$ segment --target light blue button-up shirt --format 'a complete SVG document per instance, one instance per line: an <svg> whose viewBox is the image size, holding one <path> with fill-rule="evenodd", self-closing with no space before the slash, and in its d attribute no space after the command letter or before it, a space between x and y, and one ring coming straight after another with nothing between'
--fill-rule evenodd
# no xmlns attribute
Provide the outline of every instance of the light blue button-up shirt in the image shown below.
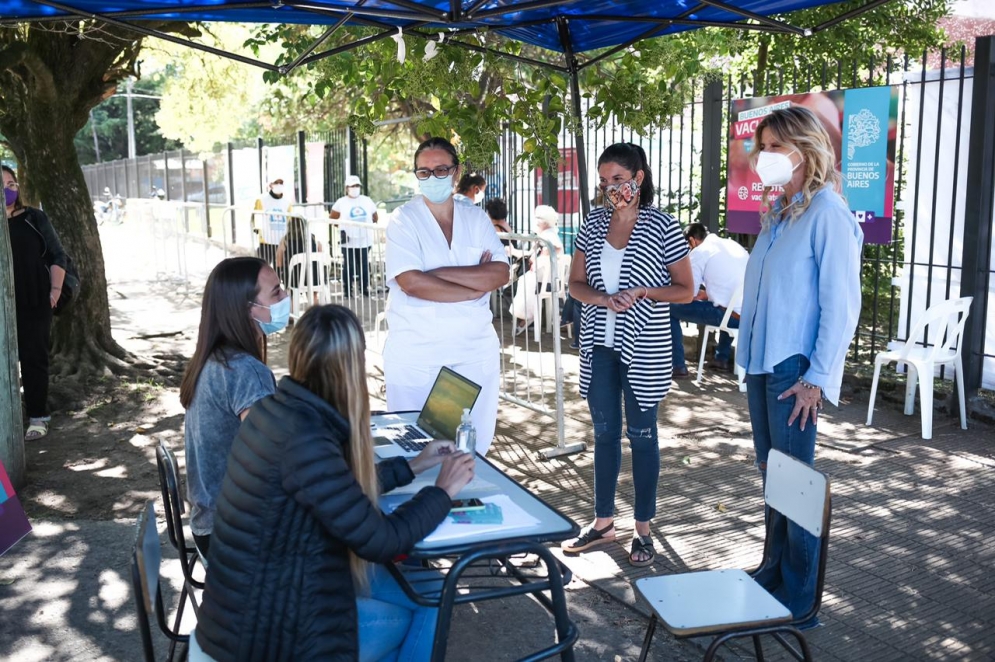
<svg viewBox="0 0 995 662"><path fill-rule="evenodd" d="M776 365L794 355L801 354L809 358L810 366L803 379L821 387L827 399L838 406L845 358L859 319L861 304L860 278L862 231L841 196L827 186L815 194L808 209L797 220L774 220L760 234L747 264L736 361L750 374L772 373ZM803 198L800 192L791 201L796 204ZM775 207L775 219L780 207Z"/></svg>

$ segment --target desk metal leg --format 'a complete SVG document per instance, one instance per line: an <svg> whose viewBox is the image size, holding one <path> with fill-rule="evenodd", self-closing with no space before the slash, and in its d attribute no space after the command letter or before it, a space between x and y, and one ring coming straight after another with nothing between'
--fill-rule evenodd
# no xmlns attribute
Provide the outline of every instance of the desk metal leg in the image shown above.
<svg viewBox="0 0 995 662"><path fill-rule="evenodd" d="M546 547L536 543L522 542L472 551L459 558L448 573L440 596L439 615L432 655L433 662L441 662L445 659L453 608L458 603L531 593L554 615L557 643L534 654L521 659L521 662L531 662L546 659L558 653L565 662L574 662L573 645L579 637L578 629L570 620L567 612L563 578L558 561ZM509 556L524 553L537 554L546 565L547 577L545 581L530 581L510 564L505 564L523 587L507 591L493 591L480 595L457 596L457 589L460 577L474 563L482 559L497 558L504 559ZM551 592L549 599L540 592L547 589ZM525 584L533 590L523 590Z"/></svg>

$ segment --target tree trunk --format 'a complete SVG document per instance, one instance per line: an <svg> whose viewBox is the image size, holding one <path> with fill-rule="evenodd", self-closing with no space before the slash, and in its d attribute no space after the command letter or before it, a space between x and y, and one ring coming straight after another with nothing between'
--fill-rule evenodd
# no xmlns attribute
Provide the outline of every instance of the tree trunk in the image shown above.
<svg viewBox="0 0 995 662"><path fill-rule="evenodd" d="M3 320L3 328L0 332L0 403L0 460L3 464L16 490L24 484L25 460L23 436L24 432L19 383L16 336L14 296L9 237L9 233L3 232L0 238L0 310ZM4 207L0 207L0 219L6 227L6 213Z"/></svg>

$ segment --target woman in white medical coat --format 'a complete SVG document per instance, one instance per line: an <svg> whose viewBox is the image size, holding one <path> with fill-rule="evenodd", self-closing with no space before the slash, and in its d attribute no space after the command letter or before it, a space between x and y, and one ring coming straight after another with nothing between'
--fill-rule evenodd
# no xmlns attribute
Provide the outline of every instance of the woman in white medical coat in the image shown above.
<svg viewBox="0 0 995 662"><path fill-rule="evenodd" d="M421 410L441 367L447 366L483 387L471 414L477 435L476 451L485 454L493 438L496 420L500 371L499 344L489 305L489 293L507 284L510 274L505 251L486 213L476 206L453 200L453 184L461 176L457 152L449 141L436 137L423 142L415 152L414 163L421 194L402 206L386 231L386 274L390 293L387 308L388 333L383 353L388 409L392 411Z"/></svg>

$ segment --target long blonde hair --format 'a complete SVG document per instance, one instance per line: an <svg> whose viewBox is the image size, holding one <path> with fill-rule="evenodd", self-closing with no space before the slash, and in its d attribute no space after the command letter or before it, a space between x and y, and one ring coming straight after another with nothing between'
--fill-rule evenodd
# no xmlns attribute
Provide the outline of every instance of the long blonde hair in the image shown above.
<svg viewBox="0 0 995 662"><path fill-rule="evenodd" d="M802 154L805 177L801 190L802 199L798 204L788 207L788 219L792 221L798 218L808 209L815 194L829 183L837 193L842 193L842 178L836 167L836 154L828 134L821 121L812 111L799 105L774 111L765 117L757 127L754 138L754 145L763 143L763 132L768 130L774 133L782 144L796 148ZM761 221L765 229L770 225L774 215L769 199L771 187L764 187L762 196ZM750 165L755 169L760 153L759 149L754 148L750 156ZM783 194L779 199L783 209L790 203Z"/></svg>
<svg viewBox="0 0 995 662"><path fill-rule="evenodd" d="M370 420L370 408L365 361L365 336L359 321L349 309L338 305L311 307L298 321L291 335L288 353L289 371L290 377L332 405L349 423L349 440L345 450L346 460L364 494L376 505L380 493L375 466ZM350 550L350 567L357 593L365 593L369 585L369 564Z"/></svg>

